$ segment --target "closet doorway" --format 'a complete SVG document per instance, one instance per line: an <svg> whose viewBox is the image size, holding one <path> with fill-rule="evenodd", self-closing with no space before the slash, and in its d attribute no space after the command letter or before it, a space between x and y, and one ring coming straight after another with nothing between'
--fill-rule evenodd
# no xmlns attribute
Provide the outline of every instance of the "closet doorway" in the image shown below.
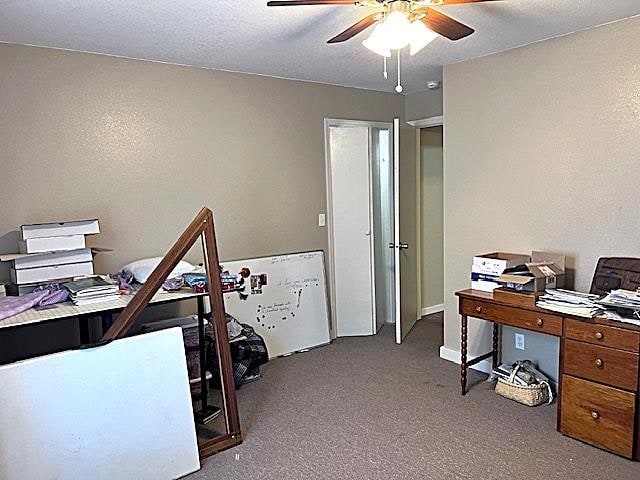
<svg viewBox="0 0 640 480"><path fill-rule="evenodd" d="M395 323L396 340L399 344L417 319L417 280L415 267L418 249L415 208L417 202L416 167L416 130L412 128L401 128L398 118L392 123L326 119L325 124L329 248L328 265L334 331L336 336L374 335L385 323ZM401 203L407 203L407 197L413 206L413 214L400 216ZM401 158L413 158L412 168L402 169ZM409 155L401 155L401 145L405 145Z"/></svg>
<svg viewBox="0 0 640 480"><path fill-rule="evenodd" d="M420 202L421 262L421 307L423 316L441 312L444 308L444 274L443 201L443 127L441 119L437 125L420 128L420 161L421 165L420 188ZM434 123L438 123L437 118Z"/></svg>

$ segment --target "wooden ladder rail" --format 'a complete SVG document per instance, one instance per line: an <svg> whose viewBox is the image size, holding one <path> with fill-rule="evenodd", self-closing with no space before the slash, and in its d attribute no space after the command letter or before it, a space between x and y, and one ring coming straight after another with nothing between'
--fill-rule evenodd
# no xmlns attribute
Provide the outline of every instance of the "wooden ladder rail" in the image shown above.
<svg viewBox="0 0 640 480"><path fill-rule="evenodd" d="M219 270L219 261L214 224L213 212L208 208L204 207L193 220L166 254L161 261L105 334L101 340L112 340L124 337L178 263L196 242L199 238L203 238L208 292L211 304L211 315L214 331L216 348L221 378L221 384L227 433L199 443L199 451L201 459L240 444L242 440L230 351Z"/></svg>

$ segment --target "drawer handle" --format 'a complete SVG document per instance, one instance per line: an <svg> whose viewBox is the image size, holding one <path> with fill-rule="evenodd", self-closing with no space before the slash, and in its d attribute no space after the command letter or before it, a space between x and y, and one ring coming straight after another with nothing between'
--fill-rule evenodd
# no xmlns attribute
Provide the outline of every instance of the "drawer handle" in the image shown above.
<svg viewBox="0 0 640 480"><path fill-rule="evenodd" d="M600 414L596 411L593 411L592 410L591 415L594 420L598 420L600 418Z"/></svg>
<svg viewBox="0 0 640 480"><path fill-rule="evenodd" d="M544 324L544 322L542 318L537 318L537 321L536 322L539 327L542 327Z"/></svg>
<svg viewBox="0 0 640 480"><path fill-rule="evenodd" d="M595 365L599 368L603 368L604 364L603 360L599 358L598 357L595 361Z"/></svg>
<svg viewBox="0 0 640 480"><path fill-rule="evenodd" d="M478 306L475 309L477 313L482 313L482 307Z"/></svg>
<svg viewBox="0 0 640 480"><path fill-rule="evenodd" d="M599 331L595 333L595 338L599 340L602 340L604 338L604 334L601 332Z"/></svg>

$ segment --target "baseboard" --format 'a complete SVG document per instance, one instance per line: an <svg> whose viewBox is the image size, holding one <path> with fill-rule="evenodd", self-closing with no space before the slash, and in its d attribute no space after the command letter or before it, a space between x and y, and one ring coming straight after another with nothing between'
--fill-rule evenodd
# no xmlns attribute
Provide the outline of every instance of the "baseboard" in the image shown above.
<svg viewBox="0 0 640 480"><path fill-rule="evenodd" d="M430 315L435 313L439 313L443 311L444 311L444 304L438 304L440 305L435 305L428 307L422 308L422 316Z"/></svg>
<svg viewBox="0 0 640 480"><path fill-rule="evenodd" d="M459 364L461 363L461 357L460 352L447 348L444 345L440 347L440 358ZM491 373L492 367L492 363L490 359L486 359L470 367L470 368L487 374Z"/></svg>

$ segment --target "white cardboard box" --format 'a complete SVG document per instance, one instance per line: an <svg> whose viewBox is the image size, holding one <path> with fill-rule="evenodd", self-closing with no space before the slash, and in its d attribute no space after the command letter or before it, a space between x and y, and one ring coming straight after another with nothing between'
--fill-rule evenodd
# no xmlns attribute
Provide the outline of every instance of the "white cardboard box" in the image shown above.
<svg viewBox="0 0 640 480"><path fill-rule="evenodd" d="M508 253L504 252L494 252L486 254L480 255L473 257L472 268L472 272L498 276L502 274L504 270L518 266L530 262L531 258L529 255Z"/></svg>
<svg viewBox="0 0 640 480"><path fill-rule="evenodd" d="M26 284L51 281L93 274L93 262L84 262L80 263L23 269L11 269L11 279L14 284Z"/></svg>
<svg viewBox="0 0 640 480"><path fill-rule="evenodd" d="M33 268L85 262L89 262L93 261L93 256L90 248L83 249L33 254L25 254L20 256L16 256L13 260L13 268L18 269Z"/></svg>
<svg viewBox="0 0 640 480"><path fill-rule="evenodd" d="M99 223L97 219L85 220L67 222L21 225L21 236L22 240L37 238L66 236L79 235L87 235L100 233Z"/></svg>
<svg viewBox="0 0 640 480"><path fill-rule="evenodd" d="M474 290L484 291L487 292L491 292L495 289L500 287L501 285L497 283L483 280L474 281L472 280L471 284L471 288Z"/></svg>
<svg viewBox="0 0 640 480"><path fill-rule="evenodd" d="M69 236L46 237L27 239L19 242L19 249L20 253L39 253L69 250L74 250L86 248L85 239L85 235L73 235Z"/></svg>
<svg viewBox="0 0 640 480"><path fill-rule="evenodd" d="M496 280L500 277L496 275L491 275L472 271L471 276L471 289L478 290L488 292L492 292L495 288L499 288L500 284Z"/></svg>

